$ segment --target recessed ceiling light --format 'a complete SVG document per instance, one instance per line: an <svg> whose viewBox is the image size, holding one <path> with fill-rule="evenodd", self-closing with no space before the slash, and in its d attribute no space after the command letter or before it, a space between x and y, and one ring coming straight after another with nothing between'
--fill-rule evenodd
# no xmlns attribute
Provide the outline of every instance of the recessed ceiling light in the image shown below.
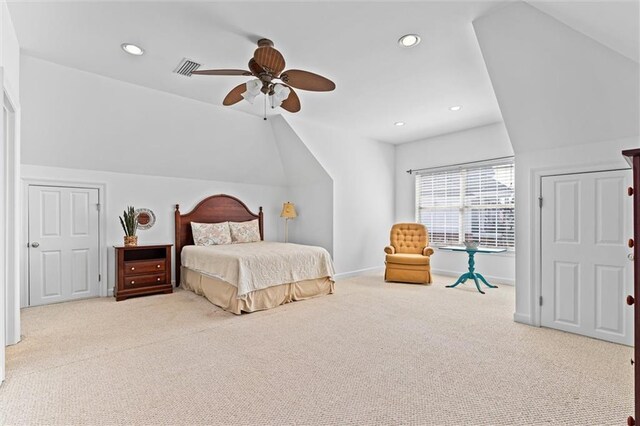
<svg viewBox="0 0 640 426"><path fill-rule="evenodd" d="M120 46L125 52L131 54L131 55L140 56L144 54L144 50L140 47L134 44L128 43L124 43Z"/></svg>
<svg viewBox="0 0 640 426"><path fill-rule="evenodd" d="M454 106L449 107L449 110L454 111L458 111L462 109L462 106L458 105Z"/></svg>
<svg viewBox="0 0 640 426"><path fill-rule="evenodd" d="M399 45L403 47L411 47L415 46L420 43L421 39L419 35L415 34L409 34L402 36L398 41Z"/></svg>
<svg viewBox="0 0 640 426"><path fill-rule="evenodd" d="M397 126L404 126L405 124L405 122L399 121L397 122L395 122L394 125Z"/></svg>

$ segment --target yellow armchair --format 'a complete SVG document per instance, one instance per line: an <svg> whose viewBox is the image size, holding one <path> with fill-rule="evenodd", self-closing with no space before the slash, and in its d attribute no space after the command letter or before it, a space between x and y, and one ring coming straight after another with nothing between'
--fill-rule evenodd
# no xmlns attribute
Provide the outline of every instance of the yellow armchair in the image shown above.
<svg viewBox="0 0 640 426"><path fill-rule="evenodd" d="M398 282L404 282L424 284L432 283L430 269L430 257L435 251L428 246L429 241L428 232L424 225L415 223L399 223L392 226L390 234L390 245L384 248L386 254L385 259L385 281Z"/></svg>

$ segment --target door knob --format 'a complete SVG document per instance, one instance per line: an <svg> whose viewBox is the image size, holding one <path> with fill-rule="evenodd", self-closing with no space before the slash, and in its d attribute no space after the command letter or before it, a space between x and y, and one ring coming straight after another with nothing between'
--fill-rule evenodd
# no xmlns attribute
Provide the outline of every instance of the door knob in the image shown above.
<svg viewBox="0 0 640 426"><path fill-rule="evenodd" d="M31 245L34 249L35 248L39 247L39 243L38 242L35 242L31 243Z"/></svg>
<svg viewBox="0 0 640 426"><path fill-rule="evenodd" d="M633 261L634 259L634 255L631 253L629 253L628 256L627 256L630 261Z"/></svg>
<svg viewBox="0 0 640 426"><path fill-rule="evenodd" d="M626 299L626 303L629 305L633 305L635 302L635 300L633 296L629 295L628 295Z"/></svg>

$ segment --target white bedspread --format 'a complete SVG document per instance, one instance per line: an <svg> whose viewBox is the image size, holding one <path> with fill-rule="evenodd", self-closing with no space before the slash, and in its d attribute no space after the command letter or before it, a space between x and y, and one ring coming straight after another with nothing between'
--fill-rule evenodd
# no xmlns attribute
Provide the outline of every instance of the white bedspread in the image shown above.
<svg viewBox="0 0 640 426"><path fill-rule="evenodd" d="M334 268L329 254L325 248L287 243L265 242L234 244L210 246L185 246L182 250L182 266L221 279L237 287L238 299L253 291L282 284L326 277L334 277Z"/></svg>

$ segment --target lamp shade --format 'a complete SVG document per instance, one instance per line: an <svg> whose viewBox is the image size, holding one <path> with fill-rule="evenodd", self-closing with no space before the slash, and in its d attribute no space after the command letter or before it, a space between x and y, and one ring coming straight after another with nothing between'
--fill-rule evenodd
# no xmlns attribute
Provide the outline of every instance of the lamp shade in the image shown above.
<svg viewBox="0 0 640 426"><path fill-rule="evenodd" d="M256 79L250 81L246 83L247 90L240 95L249 103L253 104L256 97L261 93L262 83L260 79Z"/></svg>
<svg viewBox="0 0 640 426"><path fill-rule="evenodd" d="M270 96L271 107L274 108L279 107L283 101L287 99L291 91L288 87L278 83L274 85L272 91L274 92Z"/></svg>
<svg viewBox="0 0 640 426"><path fill-rule="evenodd" d="M295 209L295 205L293 203L287 202L283 204L283 206L282 211L280 217L286 218L288 219L292 219L297 217L297 213Z"/></svg>

